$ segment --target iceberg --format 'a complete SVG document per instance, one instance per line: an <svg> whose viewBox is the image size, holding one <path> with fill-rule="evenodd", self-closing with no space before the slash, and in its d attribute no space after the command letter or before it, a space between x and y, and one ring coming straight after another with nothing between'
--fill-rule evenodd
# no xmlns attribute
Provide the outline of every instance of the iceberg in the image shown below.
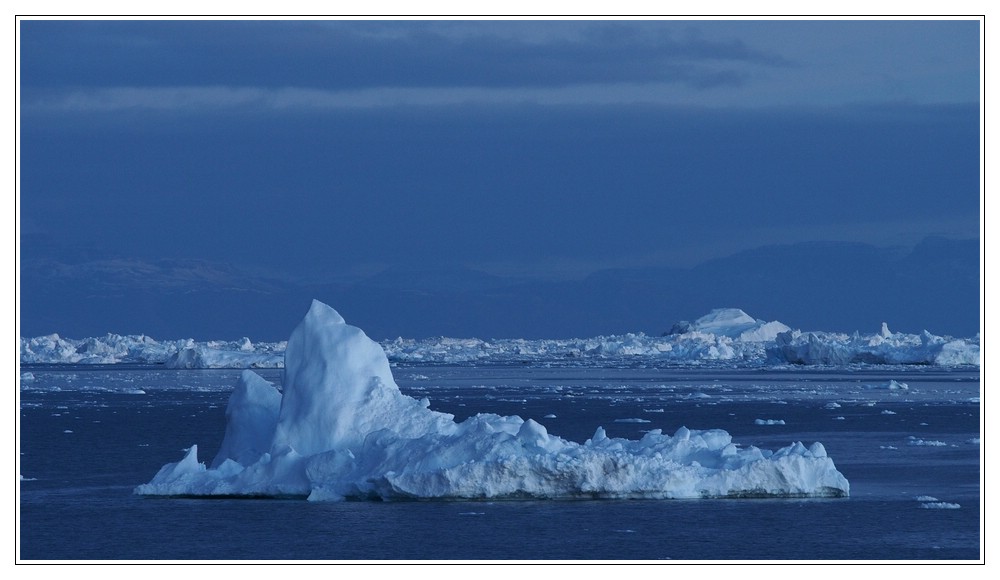
<svg viewBox="0 0 1000 580"><path fill-rule="evenodd" d="M791 330L792 329L778 321L767 322L755 319L740 309L734 308L713 309L709 314L696 320L692 327L693 331L736 339L743 342L758 342L773 341L779 333Z"/></svg>
<svg viewBox="0 0 1000 580"><path fill-rule="evenodd" d="M849 495L849 484L819 442L807 446L797 442L776 451L739 447L723 429L691 430L681 426L670 436L655 428L637 440L610 438L601 427L584 443L563 440L532 419L481 413L457 423L452 415L431 410L429 401L404 396L394 381L384 349L322 302L315 301L286 344L282 392L250 370L243 372L227 406L227 428L221 449L209 467L199 461L197 444L190 447L180 461L163 466L150 482L134 488L137 495L199 497L302 497L323 502L353 499L516 499L810 497L843 497Z"/></svg>

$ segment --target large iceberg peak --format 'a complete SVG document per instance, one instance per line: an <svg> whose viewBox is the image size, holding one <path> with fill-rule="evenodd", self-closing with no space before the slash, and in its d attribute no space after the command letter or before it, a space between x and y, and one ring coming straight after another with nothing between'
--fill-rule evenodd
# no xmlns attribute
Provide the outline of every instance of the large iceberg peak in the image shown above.
<svg viewBox="0 0 1000 580"><path fill-rule="evenodd" d="M311 303L310 308L301 324L311 320L314 325L322 320L329 324L346 324L346 320L333 308L317 299L313 299Z"/></svg>
<svg viewBox="0 0 1000 580"><path fill-rule="evenodd" d="M314 300L307 314L289 338L285 352L284 395L275 435L275 445L288 446L303 456L331 450L359 449L367 433L389 428L406 437L417 437L444 424L452 423L453 416L428 411L415 399L402 395L392 376L388 359L380 345L371 339L359 328L349 325L337 311L322 302Z"/></svg>

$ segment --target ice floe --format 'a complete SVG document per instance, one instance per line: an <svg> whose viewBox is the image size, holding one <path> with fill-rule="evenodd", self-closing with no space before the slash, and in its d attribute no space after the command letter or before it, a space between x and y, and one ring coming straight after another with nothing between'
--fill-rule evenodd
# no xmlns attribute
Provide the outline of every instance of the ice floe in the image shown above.
<svg viewBox="0 0 1000 580"><path fill-rule="evenodd" d="M960 504L956 503L940 501L936 497L930 496L919 496L914 499L920 503L920 507L924 509L960 509Z"/></svg>

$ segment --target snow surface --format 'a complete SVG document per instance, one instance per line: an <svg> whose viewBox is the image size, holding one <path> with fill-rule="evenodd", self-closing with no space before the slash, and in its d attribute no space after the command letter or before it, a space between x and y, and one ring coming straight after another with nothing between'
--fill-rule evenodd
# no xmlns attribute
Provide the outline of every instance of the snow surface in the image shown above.
<svg viewBox="0 0 1000 580"><path fill-rule="evenodd" d="M605 364L610 360L624 363L681 364L717 364L727 366L899 364L926 364L950 366L980 365L980 337L961 339L933 335L925 331L919 335L892 333L884 322L879 332L869 335L795 331L780 322L757 320L737 308L717 309L693 322L677 322L669 334L657 337L640 333L579 339L548 340L455 338L399 339L383 342L382 347L392 362L444 364L504 364L526 362L547 362L576 365ZM245 337L237 341L197 342L191 339L159 342L145 335L122 336L115 334L78 340L52 335L20 340L20 362L27 364L161 364L168 368L282 368L286 342L254 342Z"/></svg>
<svg viewBox="0 0 1000 580"><path fill-rule="evenodd" d="M837 497L849 495L849 483L837 469L821 443L795 443L773 452L752 447L740 448L723 429L691 430L681 426L671 437L656 428L637 440L609 438L601 426L583 445L549 434L545 427L531 419L480 413L456 424L454 416L430 410L428 401L404 396L395 384L384 349L326 305L316 300L287 343L283 393L249 370L242 373L227 410L228 425L222 449L210 468L199 461L197 445L192 445L180 461L163 466L148 484L137 486L135 494L165 496L305 496L312 500L436 498L608 498Z"/></svg>

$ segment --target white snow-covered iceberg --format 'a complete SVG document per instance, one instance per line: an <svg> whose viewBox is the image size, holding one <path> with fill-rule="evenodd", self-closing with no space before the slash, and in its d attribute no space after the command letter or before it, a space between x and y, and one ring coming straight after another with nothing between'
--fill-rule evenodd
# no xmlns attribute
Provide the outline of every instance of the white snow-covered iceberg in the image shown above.
<svg viewBox="0 0 1000 580"><path fill-rule="evenodd" d="M778 333L789 331L789 327L778 321L767 322L753 318L742 310L737 308L722 308L713 310L708 314L697 319L691 327L691 331L731 338L743 342L762 342L774 340Z"/></svg>
<svg viewBox="0 0 1000 580"><path fill-rule="evenodd" d="M159 496L302 496L314 500L468 498L703 498L726 497L841 497L849 494L849 485L820 443L790 445L775 452L735 445L727 432L718 429L697 431L681 427L671 436L654 429L639 440L608 438L601 427L583 445L549 434L544 426L530 419L481 413L459 423L451 415L429 410L429 401L410 398L398 391L383 349L329 307L316 300L287 343L283 394L250 370L243 373L227 409L228 424L223 445L209 468L198 460L197 446L192 446L181 461L163 466L150 482L134 489L137 494Z"/></svg>

